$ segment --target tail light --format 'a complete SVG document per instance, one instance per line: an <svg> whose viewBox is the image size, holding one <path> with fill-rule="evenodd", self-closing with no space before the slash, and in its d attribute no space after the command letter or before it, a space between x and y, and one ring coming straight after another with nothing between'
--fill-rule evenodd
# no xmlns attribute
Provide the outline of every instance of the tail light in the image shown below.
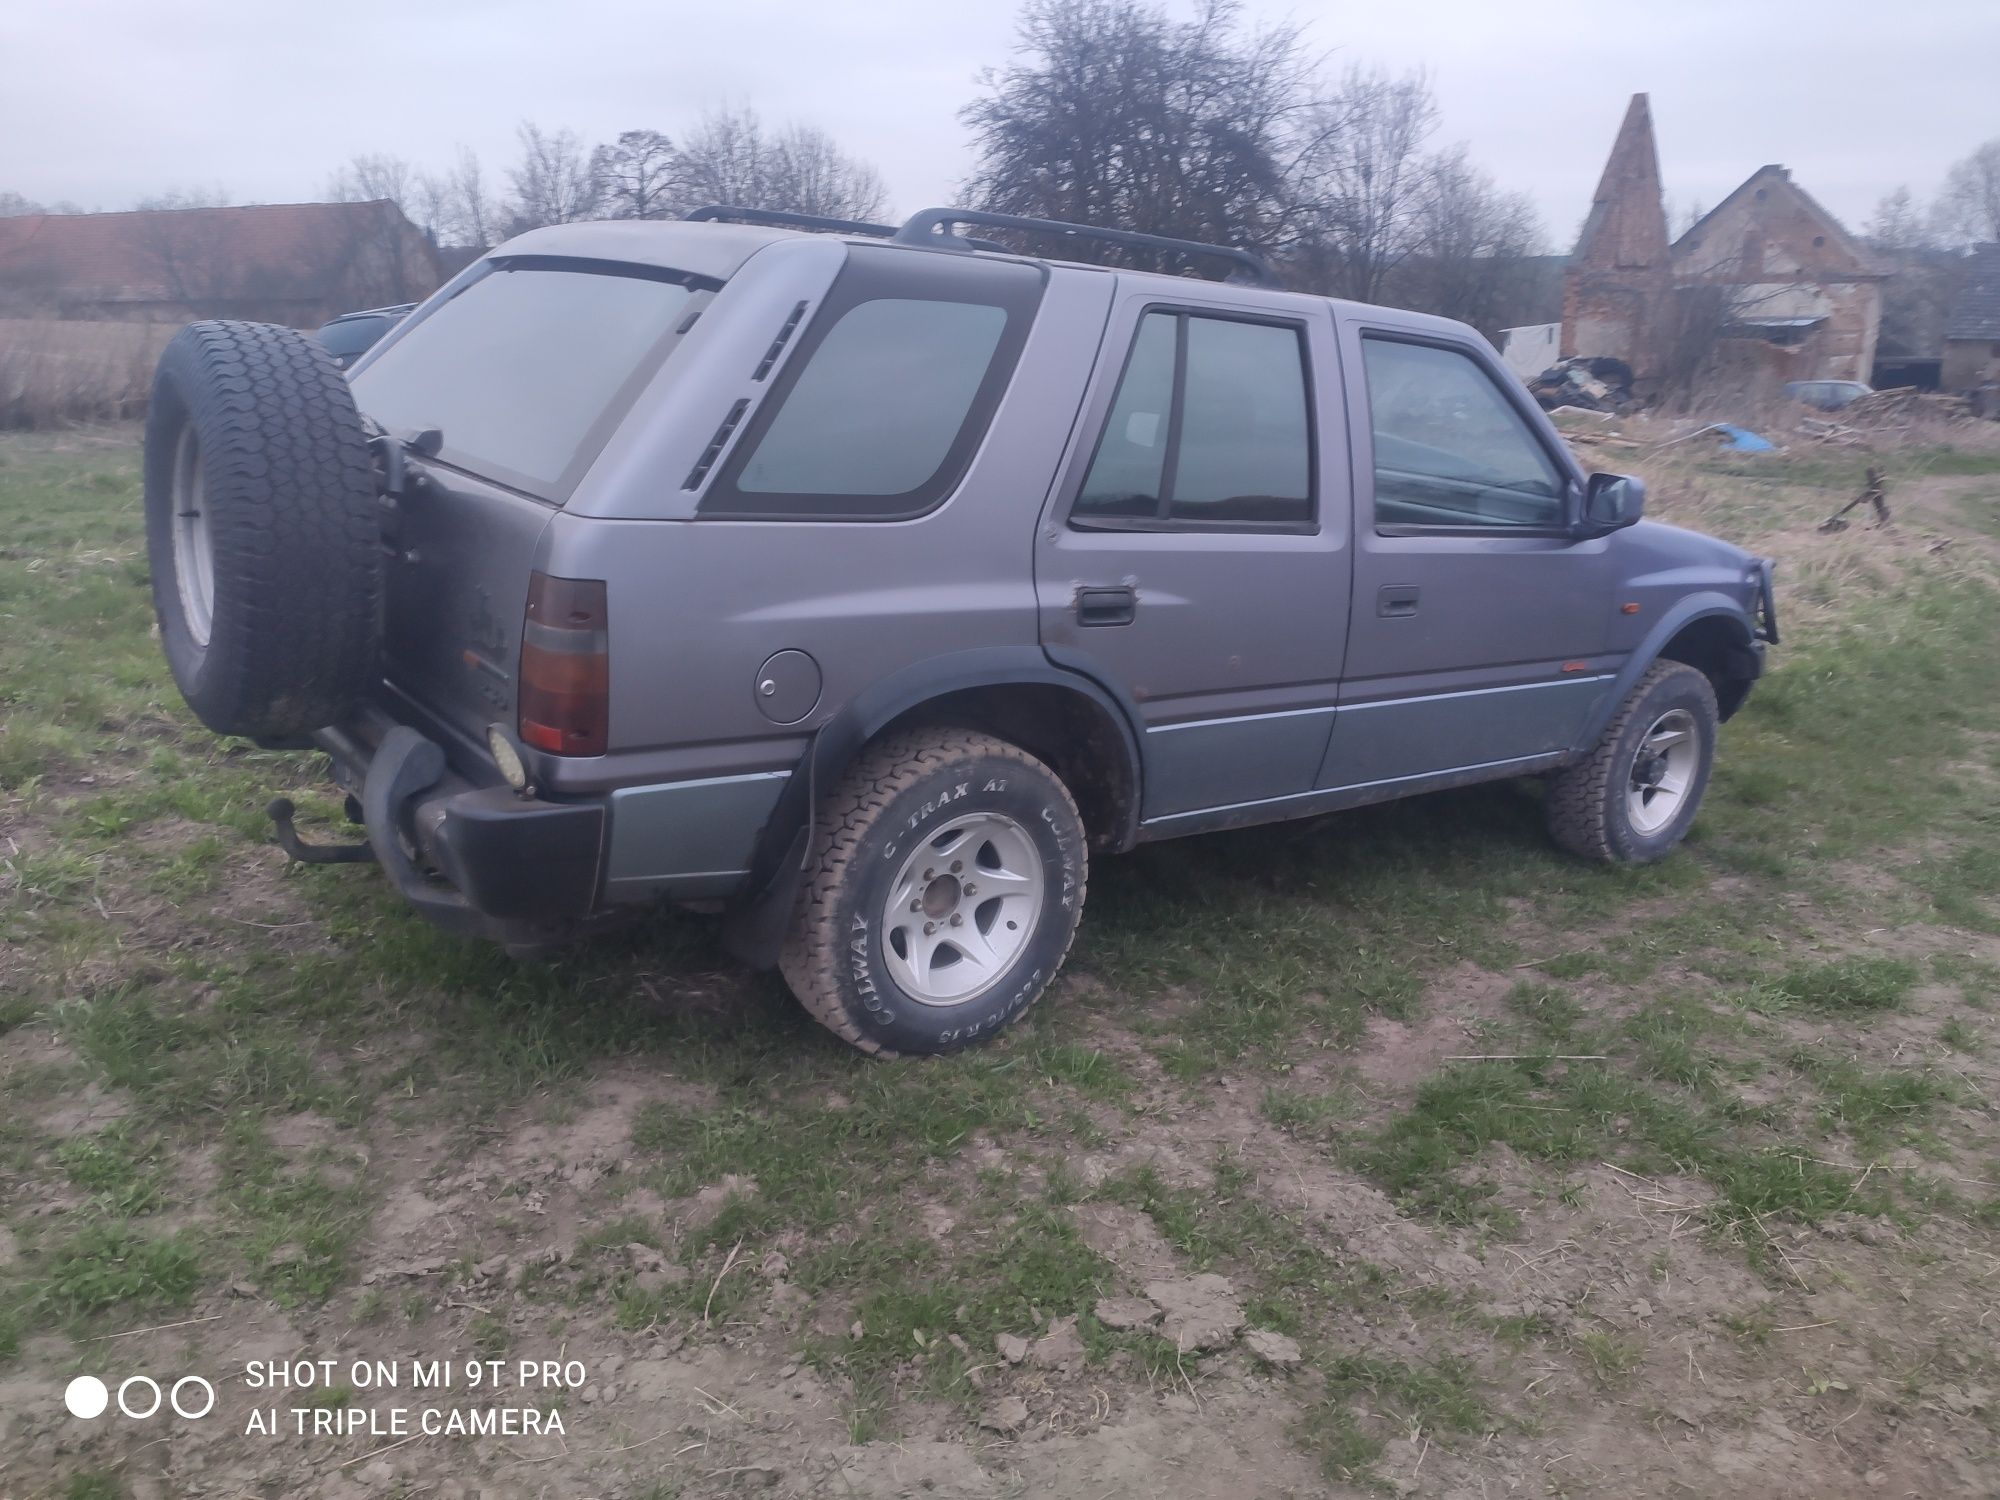
<svg viewBox="0 0 2000 1500"><path fill-rule="evenodd" d="M577 580L552 577L537 571L532 574L521 650L518 693L520 738L528 745L553 754L583 756L604 754L608 743L608 617L604 581Z"/></svg>

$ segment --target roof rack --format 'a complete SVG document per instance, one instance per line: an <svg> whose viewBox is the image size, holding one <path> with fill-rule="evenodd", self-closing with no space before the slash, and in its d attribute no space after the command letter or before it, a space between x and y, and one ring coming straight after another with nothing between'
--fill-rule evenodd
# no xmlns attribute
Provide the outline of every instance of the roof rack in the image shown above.
<svg viewBox="0 0 2000 1500"><path fill-rule="evenodd" d="M711 221L730 220L781 227L814 229L884 238L895 238L899 232L894 226L786 211L739 206L707 205L690 211L683 216L685 221ZM958 243L973 249L1006 253L1006 247L989 240L964 236Z"/></svg>
<svg viewBox="0 0 2000 1500"><path fill-rule="evenodd" d="M1167 250L1222 259L1248 275L1255 284L1276 288L1282 285L1268 264L1256 253L1236 247L1044 219L956 208L937 207L922 210L910 217L892 237L898 243L944 247L976 247L978 242L956 236L951 225L972 225L1101 240L1130 247Z"/></svg>
<svg viewBox="0 0 2000 1500"><path fill-rule="evenodd" d="M894 226L787 211L741 206L711 204L692 209L682 217L687 221L716 221L731 220L744 223L821 230L893 239L899 232Z"/></svg>

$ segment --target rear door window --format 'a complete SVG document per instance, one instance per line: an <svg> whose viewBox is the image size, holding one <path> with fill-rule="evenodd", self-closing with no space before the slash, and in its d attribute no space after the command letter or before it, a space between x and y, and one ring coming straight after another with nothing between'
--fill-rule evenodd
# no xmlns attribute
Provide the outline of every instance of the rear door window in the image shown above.
<svg viewBox="0 0 2000 1500"><path fill-rule="evenodd" d="M716 283L600 263L525 258L504 262L432 311L352 377L356 401L365 414L400 435L435 427L442 433L441 460L546 499L563 501L664 357L693 301Z"/></svg>
<svg viewBox="0 0 2000 1500"><path fill-rule="evenodd" d="M1312 523L1312 452L1303 329L1293 326L1157 309L1142 317L1094 457L1071 513L1071 524L1120 526L1306 527Z"/></svg>

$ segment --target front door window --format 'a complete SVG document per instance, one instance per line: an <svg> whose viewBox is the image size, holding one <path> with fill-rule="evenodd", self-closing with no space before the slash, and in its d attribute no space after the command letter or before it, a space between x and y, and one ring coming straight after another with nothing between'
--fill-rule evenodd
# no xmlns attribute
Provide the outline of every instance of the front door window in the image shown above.
<svg viewBox="0 0 2000 1500"><path fill-rule="evenodd" d="M1485 369L1463 352L1438 346L1367 337L1363 346L1373 430L1377 528L1387 531L1432 527L1559 528L1564 520L1564 481L1550 455Z"/></svg>

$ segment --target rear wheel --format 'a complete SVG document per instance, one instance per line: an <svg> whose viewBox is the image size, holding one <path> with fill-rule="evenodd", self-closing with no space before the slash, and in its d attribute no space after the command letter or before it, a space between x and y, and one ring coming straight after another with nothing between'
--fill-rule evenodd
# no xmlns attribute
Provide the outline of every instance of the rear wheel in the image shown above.
<svg viewBox="0 0 2000 1500"><path fill-rule="evenodd" d="M255 323L212 321L189 325L163 351L152 391L145 443L145 501L150 571L163 649L179 689L204 724L221 733L282 740L343 718L366 692L377 666L382 561L372 456L346 380L320 345L291 329Z"/></svg>
<svg viewBox="0 0 2000 1500"><path fill-rule="evenodd" d="M1663 857L1682 840L1697 811L1712 767L1719 714L1712 684L1700 670L1679 662L1658 661L1640 678L1588 758L1549 777L1546 816L1553 840L1571 853L1603 861L1646 863Z"/></svg>
<svg viewBox="0 0 2000 1500"><path fill-rule="evenodd" d="M867 751L822 805L815 830L814 861L780 966L796 997L829 1029L863 1051L885 1055L946 1052L991 1035L1032 1006L1062 965L1080 917L1087 873L1084 826L1067 788L1044 764L1012 744L968 730L940 729L893 736Z"/></svg>

